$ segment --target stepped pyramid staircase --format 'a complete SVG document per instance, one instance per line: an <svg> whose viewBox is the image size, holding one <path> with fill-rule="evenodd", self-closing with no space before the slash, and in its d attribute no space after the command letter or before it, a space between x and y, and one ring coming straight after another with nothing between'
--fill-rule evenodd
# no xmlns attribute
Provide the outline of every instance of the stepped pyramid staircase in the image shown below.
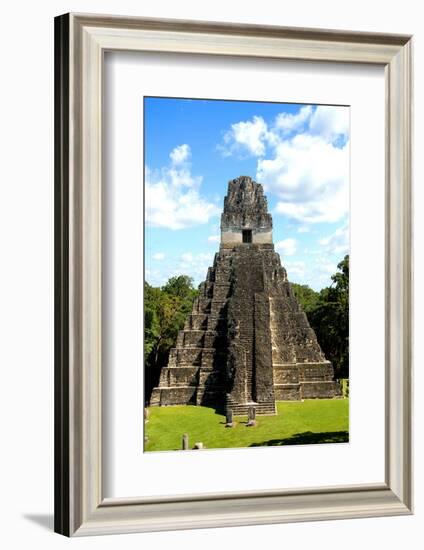
<svg viewBox="0 0 424 550"><path fill-rule="evenodd" d="M340 387L334 380L333 366L325 358L305 315L295 297L272 241L272 220L267 211L267 206L262 187L248 177L242 176L230 182L221 220L221 244L212 266L208 270L206 281L201 284L191 312L178 336L176 347L170 351L168 365L162 369L158 385L152 392L150 405L194 404L221 407L236 414L246 414L249 406L255 406L257 414L276 414L275 400L297 400L305 398L341 397Z"/></svg>

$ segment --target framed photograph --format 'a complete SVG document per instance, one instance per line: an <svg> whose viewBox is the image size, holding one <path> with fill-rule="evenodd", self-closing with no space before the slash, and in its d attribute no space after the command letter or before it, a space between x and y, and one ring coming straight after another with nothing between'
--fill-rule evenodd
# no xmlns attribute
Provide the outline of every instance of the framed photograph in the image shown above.
<svg viewBox="0 0 424 550"><path fill-rule="evenodd" d="M349 106L318 105L156 97L144 97L145 192L144 246L144 351L145 451L204 449L348 442L349 318ZM263 185L244 175L225 182L225 174L256 172ZM224 197L219 226L219 200ZM160 157L165 160L165 166L154 166ZM195 165L205 177L192 173Z"/></svg>
<svg viewBox="0 0 424 550"><path fill-rule="evenodd" d="M411 419L412 266L411 217L411 36L77 14L66 14L55 19L55 331L55 531L68 536L410 514L412 510Z"/></svg>

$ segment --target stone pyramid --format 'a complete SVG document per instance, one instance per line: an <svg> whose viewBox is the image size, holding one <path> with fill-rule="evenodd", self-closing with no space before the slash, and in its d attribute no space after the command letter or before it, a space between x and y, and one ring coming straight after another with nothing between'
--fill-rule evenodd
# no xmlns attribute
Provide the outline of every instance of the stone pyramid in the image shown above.
<svg viewBox="0 0 424 550"><path fill-rule="evenodd" d="M275 401L341 397L340 385L334 381L333 366L325 358L314 333L294 294L279 256L275 251L272 239L272 220L262 186L245 175L229 182L221 222L221 240L219 252L215 256L213 266L208 269L206 280L199 287L199 295L170 355L168 365L162 369L158 387L153 389L150 405L192 404L214 406L232 410L234 414L246 414L248 406L256 406L256 414L276 414Z"/></svg>

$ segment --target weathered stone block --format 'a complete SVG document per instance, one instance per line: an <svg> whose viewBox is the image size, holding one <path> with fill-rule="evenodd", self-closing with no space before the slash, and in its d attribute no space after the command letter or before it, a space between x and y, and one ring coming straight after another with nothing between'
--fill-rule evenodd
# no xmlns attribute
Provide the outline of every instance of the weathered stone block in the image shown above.
<svg viewBox="0 0 424 550"><path fill-rule="evenodd" d="M173 368L163 369L163 371L167 371L168 376L167 385L168 387L179 386L195 386L198 384L199 374L199 367L175 367Z"/></svg>
<svg viewBox="0 0 424 550"><path fill-rule="evenodd" d="M298 384L299 380L299 368L294 364L290 366L280 366L275 365L273 369L274 377L274 384Z"/></svg>
<svg viewBox="0 0 424 550"><path fill-rule="evenodd" d="M341 390L339 385L337 382L331 381L321 382L318 381L314 382L303 382L300 384L301 388L301 399L319 399L328 398L341 397Z"/></svg>
<svg viewBox="0 0 424 550"><path fill-rule="evenodd" d="M275 396L276 400L301 400L301 389L299 384L276 384L274 387Z"/></svg>
<svg viewBox="0 0 424 550"><path fill-rule="evenodd" d="M155 396L155 403L151 403L151 405L156 404L163 406L171 405L188 404L195 404L196 386L191 386L187 387L157 388L160 394L159 397ZM152 391L155 393L156 389Z"/></svg>

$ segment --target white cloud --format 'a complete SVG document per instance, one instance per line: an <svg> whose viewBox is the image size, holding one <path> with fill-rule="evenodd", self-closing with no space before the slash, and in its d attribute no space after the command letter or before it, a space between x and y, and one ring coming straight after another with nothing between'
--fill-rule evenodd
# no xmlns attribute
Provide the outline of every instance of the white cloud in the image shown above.
<svg viewBox="0 0 424 550"><path fill-rule="evenodd" d="M250 154L256 156L260 156L264 155L267 142L273 140L273 134L268 131L268 126L262 117L258 116L254 116L252 120L239 122L231 125L231 129L224 134L223 144L217 147L225 156L229 156L235 153L246 151Z"/></svg>
<svg viewBox="0 0 424 550"><path fill-rule="evenodd" d="M188 251L178 256L167 255L167 261L160 264L160 268L154 267L146 268L146 279L148 283L154 286L162 286L172 277L182 275L187 275L193 278L195 287L201 282L205 280L209 266L212 266L214 258L214 253L196 253Z"/></svg>
<svg viewBox="0 0 424 550"><path fill-rule="evenodd" d="M175 147L171 152L169 156L173 165L178 165L188 161L191 155L191 150L188 144L182 144L182 145Z"/></svg>
<svg viewBox="0 0 424 550"><path fill-rule="evenodd" d="M290 113L282 113L278 114L275 120L275 127L280 130L285 134L295 130L297 130L306 124L310 118L312 113L312 107L308 105L301 108L297 114Z"/></svg>
<svg viewBox="0 0 424 550"><path fill-rule="evenodd" d="M212 266L214 257L214 253L200 253L194 254L191 252L185 252L180 257L180 261L176 269L181 273L187 274L192 277L196 282L200 282L206 279L208 267Z"/></svg>
<svg viewBox="0 0 424 550"><path fill-rule="evenodd" d="M214 216L220 213L220 209L213 203L201 196L200 191L202 176L192 176L191 167L187 160L190 155L190 149L188 145L184 145L175 148L171 153L171 165L158 170L152 171L146 165L145 178L145 197L146 223L151 226L158 227L164 227L174 230L190 227L206 223Z"/></svg>
<svg viewBox="0 0 424 550"><path fill-rule="evenodd" d="M153 254L153 259L156 260L160 261L165 259L165 254L160 252Z"/></svg>
<svg viewBox="0 0 424 550"><path fill-rule="evenodd" d="M293 283L305 284L317 291L329 286L332 284L331 276L337 271L337 262L333 263L322 257L316 257L311 261L306 262L302 260L292 260L292 259L282 262L287 271L288 280Z"/></svg>
<svg viewBox="0 0 424 550"><path fill-rule="evenodd" d="M287 275L290 282L295 282L299 281L303 282L305 275L305 261L289 261L285 262L282 262L287 271Z"/></svg>
<svg viewBox="0 0 424 550"><path fill-rule="evenodd" d="M318 258L315 263L316 264L311 265L311 280L314 282L310 285L315 289L321 289L330 286L332 283L331 276L337 272L337 262L331 262L323 258L321 259Z"/></svg>
<svg viewBox="0 0 424 550"><path fill-rule="evenodd" d="M318 106L312 115L309 123L309 127L312 134L323 136L327 141L332 141L341 135L347 136L349 132L349 109L347 108L330 106Z"/></svg>
<svg viewBox="0 0 424 550"><path fill-rule="evenodd" d="M181 256L181 260L184 262L192 262L193 260L193 256L191 252L186 252L188 253L183 253Z"/></svg>
<svg viewBox="0 0 424 550"><path fill-rule="evenodd" d="M256 179L264 184L266 192L277 197L276 212L304 223L333 222L340 220L347 212L349 207L348 185L349 177L349 146L348 142L349 120L349 111L347 107L319 106L315 108L304 106L295 114L281 113L277 116L271 129L262 117L255 117L251 120L232 124L231 128L224 136L224 144L219 147L227 154L242 151L258 158Z"/></svg>
<svg viewBox="0 0 424 550"><path fill-rule="evenodd" d="M276 243L275 244L275 249L282 252L283 256L290 256L295 254L297 249L297 242L295 239L291 238L287 238L283 240Z"/></svg>
<svg viewBox="0 0 424 550"><path fill-rule="evenodd" d="M220 235L211 235L208 237L208 241L209 243L213 243L220 242Z"/></svg>
<svg viewBox="0 0 424 550"><path fill-rule="evenodd" d="M347 144L342 149L327 142L321 137L308 134L298 134L294 138L281 142L275 150L274 158L268 159L259 159L257 167L257 179L264 183L267 192L275 195L278 200L275 212L280 213L304 223L331 222L338 220L348 212L349 202L348 188L349 166L349 153Z"/></svg>
<svg viewBox="0 0 424 550"><path fill-rule="evenodd" d="M300 233L308 233L310 231L310 227L303 225L304 226L300 226L297 228L297 232Z"/></svg>
<svg viewBox="0 0 424 550"><path fill-rule="evenodd" d="M349 237L349 228L347 224L337 229L334 233L327 237L323 238L319 240L319 244L324 248L327 253L331 254L335 254L341 256L348 254L350 242Z"/></svg>
<svg viewBox="0 0 424 550"><path fill-rule="evenodd" d="M180 187L193 188L197 188L201 185L202 179L201 177L193 177L189 168L191 167L181 166L177 168L166 168L166 174L167 178L172 186L176 188ZM163 168L161 172L164 172Z"/></svg>

